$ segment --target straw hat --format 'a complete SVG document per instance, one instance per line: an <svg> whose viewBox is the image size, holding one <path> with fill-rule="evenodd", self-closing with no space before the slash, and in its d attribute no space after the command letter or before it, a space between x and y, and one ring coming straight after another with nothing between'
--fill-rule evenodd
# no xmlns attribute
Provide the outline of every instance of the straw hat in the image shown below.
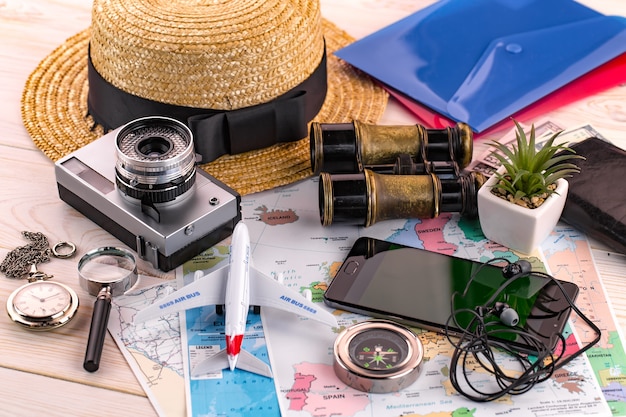
<svg viewBox="0 0 626 417"><path fill-rule="evenodd" d="M232 118L243 111L265 109L267 103L280 102L285 96L298 96L301 89L307 90L304 107L304 125L296 137L278 139L287 141L268 146L260 137L266 124L264 119L254 119L241 129L234 127L219 129L246 133L233 148L243 149L243 153L221 156L211 162L202 163L200 167L243 194L255 192L290 183L311 175L309 147L306 123L312 120L327 123L350 122L353 118L374 124L381 116L387 101L387 94L366 76L334 56L332 52L352 42L352 37L321 17L318 1L305 0L247 0L199 2L173 1L156 3L145 0L94 0L91 27L70 38L41 62L28 79L22 96L22 115L25 126L37 146L54 161L102 136L107 129L120 126L119 119L137 110L134 104L125 109L109 104L107 95L148 103L148 113L139 116L156 115L149 105L166 105L165 109L193 109ZM279 130L293 118L289 115L273 127ZM196 145L204 139L195 134Z"/></svg>

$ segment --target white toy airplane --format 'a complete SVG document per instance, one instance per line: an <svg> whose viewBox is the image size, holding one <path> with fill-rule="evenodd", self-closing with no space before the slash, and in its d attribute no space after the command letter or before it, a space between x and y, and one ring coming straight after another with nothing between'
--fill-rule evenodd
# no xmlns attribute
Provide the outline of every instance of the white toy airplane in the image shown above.
<svg viewBox="0 0 626 417"><path fill-rule="evenodd" d="M269 377L273 376L267 364L250 353L241 349L250 305L273 307L314 319L332 326L337 326L336 318L328 312L320 308L295 291L288 288L250 265L250 241L247 227L242 221L235 226L232 237L229 264L200 278L140 311L135 318L136 323L184 310L209 305L225 305L225 326L226 348L197 365L191 372L194 377L221 370L228 367L231 371L237 368Z"/></svg>

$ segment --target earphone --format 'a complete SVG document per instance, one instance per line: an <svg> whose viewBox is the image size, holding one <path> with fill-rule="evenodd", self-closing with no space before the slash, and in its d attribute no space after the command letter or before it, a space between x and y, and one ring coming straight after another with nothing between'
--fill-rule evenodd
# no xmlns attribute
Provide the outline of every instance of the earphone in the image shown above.
<svg viewBox="0 0 626 417"><path fill-rule="evenodd" d="M494 400L508 394L521 394L531 389L535 385L551 377L554 372L585 352L600 340L601 330L581 312L558 280L548 274L532 270L532 265L526 260L511 262L505 258L494 258L477 269L472 275L462 293L454 293L451 299L451 314L446 324L446 337L455 348L450 363L450 382L458 393L473 401L485 402ZM548 343L529 330L519 327L519 314L505 302L497 301L508 287L517 280L530 276L543 278L554 284L562 294L567 303L566 308L577 314L596 334L595 339L574 353L565 356L565 340L563 335L559 333L552 334ZM473 309L454 309L455 298L465 296L476 276L484 266L495 263L507 263L502 269L503 277L507 279L491 296L484 305L477 306ZM498 389L489 391L472 383L470 377L477 365L493 376ZM497 350L514 359L522 370L516 375L502 368L495 354ZM506 335L519 338L527 345L533 347L533 356L519 351L514 344L506 341ZM472 316L468 324L462 327L456 317L462 313ZM450 324L462 331L449 332ZM458 336L458 340L453 340L453 336Z"/></svg>
<svg viewBox="0 0 626 417"><path fill-rule="evenodd" d="M524 259L520 259L515 262L507 264L502 270L503 276L506 278L513 279L520 276L525 276L529 275L532 271L532 266L530 262Z"/></svg>
<svg viewBox="0 0 626 417"><path fill-rule="evenodd" d="M478 306L476 309L477 314L481 317L485 317L486 315L491 314L499 318L501 323L507 326L516 326L519 322L519 316L516 310L511 307L507 304L502 302L496 302L493 307Z"/></svg>
<svg viewBox="0 0 626 417"><path fill-rule="evenodd" d="M493 307L488 311L492 314L496 315L505 326L516 326L519 322L519 316L517 312L506 303L496 302ZM502 270L502 273L505 278L512 279L517 277L529 275L532 271L532 266L528 260L521 259L516 262L507 264Z"/></svg>
<svg viewBox="0 0 626 417"><path fill-rule="evenodd" d="M508 304L500 302L496 302L492 310L492 314L496 315L504 325L509 326L516 326L519 322L519 316L516 310L510 307Z"/></svg>

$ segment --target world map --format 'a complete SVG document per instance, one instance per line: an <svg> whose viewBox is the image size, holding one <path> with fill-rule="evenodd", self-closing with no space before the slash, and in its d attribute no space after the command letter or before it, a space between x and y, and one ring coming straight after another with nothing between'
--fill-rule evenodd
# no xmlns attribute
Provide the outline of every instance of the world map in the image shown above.
<svg viewBox="0 0 626 417"><path fill-rule="evenodd" d="M425 356L419 380L409 388L394 394L367 394L348 387L337 379L332 368L332 348L334 340L343 328L367 318L357 314L335 311L339 324L336 329L274 309L261 310L263 338L256 323L250 323L251 340L258 345L264 340L274 375L273 384L260 384L274 392L280 412L273 407L266 415L311 417L338 416L467 416L497 415L518 416L539 415L622 415L624 378L620 368L626 364L620 339L615 330L599 279L590 285L590 271L595 272L594 264L580 265L591 258L584 237L564 226L556 231L542 247L545 258L540 252L529 259L536 268L546 265L557 278L575 280L581 286L580 305L588 311L600 310L595 319L609 329L600 345L559 371L550 380L536 386L526 395L505 397L492 403L478 405L457 394L451 386L448 377L451 346L443 335L415 328L425 348ZM515 261L518 255L485 239L476 221L469 221L452 214L441 215L438 219L385 221L366 228L338 224L327 227L321 227L317 205L317 179L308 179L290 186L243 197L242 216L250 231L254 265L269 275L284 274L284 284L298 290L311 289L314 300L322 304L323 292L356 239L361 236L369 236L483 262L499 256ZM181 328L176 317L163 318L161 327L137 328L132 325L132 316L139 309L175 287L173 283L161 284L126 298L116 297L118 316L111 320L109 329L133 366L145 376L144 387L160 415L182 415L181 410L187 409L187 415L223 415L209 407L202 412L190 414L189 406L194 395L211 395L205 391L199 393L194 385L186 387L184 376L185 361L194 360L209 340L181 345ZM227 259L227 241L186 264L181 275L189 277L192 270L212 268ZM218 401L229 405L229 399L245 395L251 384L236 382L247 381L251 374L233 382L223 378L227 372L213 380L235 388L227 397L221 396ZM213 313L209 307L183 322L183 335L191 326L206 332L197 320L210 321ZM573 316L568 343L574 349L578 338L583 344L586 336ZM261 415L251 412L236 415ZM261 348L256 354L266 355Z"/></svg>

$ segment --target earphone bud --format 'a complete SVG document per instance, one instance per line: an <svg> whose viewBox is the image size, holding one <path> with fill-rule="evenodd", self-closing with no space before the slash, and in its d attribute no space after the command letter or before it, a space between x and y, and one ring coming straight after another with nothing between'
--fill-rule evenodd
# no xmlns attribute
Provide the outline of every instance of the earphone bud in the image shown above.
<svg viewBox="0 0 626 417"><path fill-rule="evenodd" d="M481 318L488 314L492 314L499 318L501 323L507 326L512 327L516 326L519 322L519 316L515 309L511 308L508 304L501 302L496 302L494 306L490 308L485 306L480 306L475 309L477 313Z"/></svg>
<svg viewBox="0 0 626 417"><path fill-rule="evenodd" d="M512 327L516 326L519 322L519 316L515 309L511 308L508 304L500 302L496 302L494 307L492 313L497 316L504 325Z"/></svg>
<svg viewBox="0 0 626 417"><path fill-rule="evenodd" d="M529 261L521 259L514 263L511 263L504 267L502 271L504 278L513 278L519 276L525 275L529 275L532 271L532 266Z"/></svg>

